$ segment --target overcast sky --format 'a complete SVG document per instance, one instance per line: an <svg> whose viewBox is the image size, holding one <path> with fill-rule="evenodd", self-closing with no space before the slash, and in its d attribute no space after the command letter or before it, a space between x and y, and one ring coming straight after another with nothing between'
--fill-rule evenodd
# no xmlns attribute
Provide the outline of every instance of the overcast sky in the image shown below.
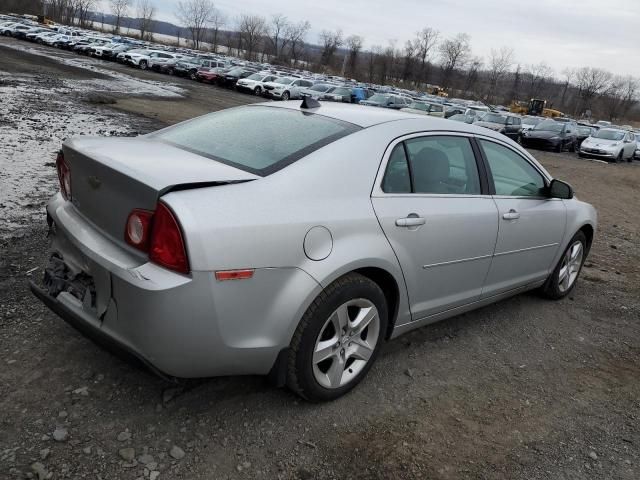
<svg viewBox="0 0 640 480"><path fill-rule="evenodd" d="M345 35L355 34L363 36L367 48L373 45L387 45L389 40L395 39L399 47L417 31L427 26L439 30L444 38L462 32L470 34L473 54L487 58L492 48L513 47L516 61L524 65L545 62L558 74L567 67L593 66L603 68L618 74L640 76L640 0L342 0L218 0L213 3L233 21L240 13L254 13L269 17L275 13L283 13L292 21L309 20L313 28L306 40L316 44L320 30L341 28ZM179 0L155 0L159 19L177 23L174 13Z"/></svg>

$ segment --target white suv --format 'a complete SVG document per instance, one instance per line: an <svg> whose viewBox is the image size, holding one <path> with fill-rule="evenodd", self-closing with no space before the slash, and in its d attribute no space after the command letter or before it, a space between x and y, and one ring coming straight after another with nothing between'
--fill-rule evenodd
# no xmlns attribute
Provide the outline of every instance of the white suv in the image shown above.
<svg viewBox="0 0 640 480"><path fill-rule="evenodd" d="M288 77L280 77L273 81L264 83L264 90L263 95L268 97L285 101L291 99L298 99L302 97L302 91L313 86L313 81L298 78Z"/></svg>
<svg viewBox="0 0 640 480"><path fill-rule="evenodd" d="M260 73L255 73L245 78L239 79L236 84L236 89L240 91L244 91L251 92L258 96L262 94L263 90L264 84L268 82L272 82L277 79L277 76L269 73L258 72Z"/></svg>
<svg viewBox="0 0 640 480"><path fill-rule="evenodd" d="M159 71L166 71L174 66L184 55L174 53L158 51L150 53L147 67ZM143 69L142 64L139 64L140 68Z"/></svg>

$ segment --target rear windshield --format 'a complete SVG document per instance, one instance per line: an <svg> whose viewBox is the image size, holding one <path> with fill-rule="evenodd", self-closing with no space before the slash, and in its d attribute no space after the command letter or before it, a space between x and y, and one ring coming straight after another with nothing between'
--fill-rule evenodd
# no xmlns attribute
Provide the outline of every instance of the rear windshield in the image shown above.
<svg viewBox="0 0 640 480"><path fill-rule="evenodd" d="M216 112L160 131L151 136L183 149L261 176L265 176L275 172L320 148L343 137L360 130L359 126L317 114L288 109L260 106L247 106Z"/></svg>

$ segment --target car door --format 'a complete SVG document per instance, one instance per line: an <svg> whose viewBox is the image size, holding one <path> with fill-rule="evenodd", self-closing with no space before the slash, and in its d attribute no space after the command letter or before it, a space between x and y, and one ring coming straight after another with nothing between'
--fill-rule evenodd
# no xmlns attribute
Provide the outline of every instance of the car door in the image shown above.
<svg viewBox="0 0 640 480"><path fill-rule="evenodd" d="M471 139L463 135L417 134L394 142L387 150L372 197L373 206L381 226L401 265L409 294L413 319L417 320L476 300L480 297L483 284L490 266L497 235L498 217L496 206L487 189L487 183L479 172Z"/></svg>
<svg viewBox="0 0 640 480"><path fill-rule="evenodd" d="M624 156L626 158L632 158L635 152L636 146L634 142L635 137L633 133L628 132L625 137L624 140L624 147L625 151Z"/></svg>
<svg viewBox="0 0 640 480"><path fill-rule="evenodd" d="M493 140L479 139L479 143L486 161L490 189L494 193L493 198L499 214L499 229L494 255L483 291L483 297L489 297L525 285L545 279L552 267L552 263L562 241L566 225L566 209L563 200L549 198L546 193L549 180L527 159L513 148Z"/></svg>

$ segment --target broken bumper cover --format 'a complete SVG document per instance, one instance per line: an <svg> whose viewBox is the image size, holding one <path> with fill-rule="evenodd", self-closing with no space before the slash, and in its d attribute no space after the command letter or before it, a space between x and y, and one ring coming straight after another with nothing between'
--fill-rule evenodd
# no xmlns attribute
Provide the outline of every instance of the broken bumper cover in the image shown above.
<svg viewBox="0 0 640 480"><path fill-rule="evenodd" d="M62 283L72 283L75 287L63 289L32 285L32 292L56 313L76 328L137 357L145 364L169 377L192 378L225 375L268 374L280 351L288 345L296 325L307 306L321 290L319 284L305 272L296 268L257 268L251 282L218 282L211 271L193 271L188 275L178 274L151 263L142 255L125 248L85 219L70 202L64 201L58 193L48 204L47 210L52 226L52 254L60 257L66 268Z"/></svg>
<svg viewBox="0 0 640 480"><path fill-rule="evenodd" d="M34 282L30 280L29 285L32 293L52 311L70 325L86 337L109 350L120 357L126 358L141 362L145 366L158 375L168 380L174 380L172 377L161 371L145 358L125 344L119 342L104 332L91 316L83 312L78 306L69 296L62 294L55 298L49 294L47 290L39 286Z"/></svg>

